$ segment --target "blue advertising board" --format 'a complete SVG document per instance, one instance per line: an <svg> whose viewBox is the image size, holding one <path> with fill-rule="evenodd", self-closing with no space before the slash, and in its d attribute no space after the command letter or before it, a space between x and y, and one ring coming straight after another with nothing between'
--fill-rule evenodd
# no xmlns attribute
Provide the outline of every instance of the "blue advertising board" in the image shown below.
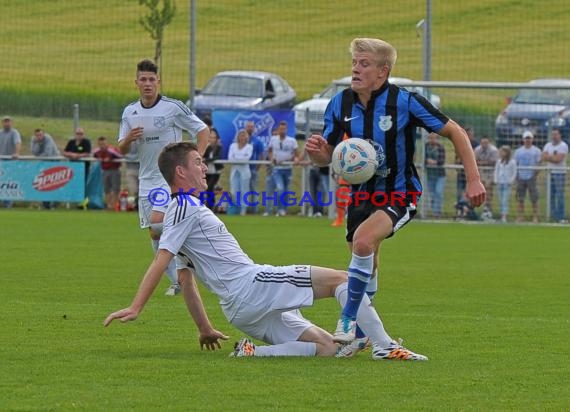
<svg viewBox="0 0 570 412"><path fill-rule="evenodd" d="M259 138L267 149L273 130L276 129L281 121L286 121L288 126L287 133L290 136L295 136L295 131L294 112L290 110L272 111L249 111L227 110L215 110L212 114L212 119L214 127L218 130L223 146L223 158L227 159L229 147L234 141L238 131L245 128L246 123L253 120L255 127L255 131L253 135Z"/></svg>
<svg viewBox="0 0 570 412"><path fill-rule="evenodd" d="M25 201L55 201L78 202L83 200L85 195L85 166L84 162L30 160L0 160L0 200Z"/></svg>

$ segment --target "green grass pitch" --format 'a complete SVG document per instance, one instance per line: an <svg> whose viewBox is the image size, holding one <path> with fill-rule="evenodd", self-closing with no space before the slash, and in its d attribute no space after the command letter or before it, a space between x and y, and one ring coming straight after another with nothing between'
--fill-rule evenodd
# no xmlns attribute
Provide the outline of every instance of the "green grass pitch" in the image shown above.
<svg viewBox="0 0 570 412"><path fill-rule="evenodd" d="M162 295L168 284L165 278L137 322L101 327L106 314L128 305L152 256L147 233L138 229L135 213L65 211L1 210L0 215L1 284L0 291L0 410L153 410L240 411L434 410L570 410L569 369L569 297L568 228L492 225L412 223L384 244L380 291L374 302L393 338L403 337L407 346L431 357L428 363L372 361L368 351L353 359L228 359L232 343L242 335L224 319L214 297L203 289L205 304L214 326L232 336L220 352L201 352L197 343L197 333L180 296L173 298ZM329 227L329 221L291 217L282 218L240 217L222 217L244 249L255 261L275 264L304 263L345 268L349 255L343 240L343 230ZM331 331L340 310L331 298L305 311L307 317Z"/></svg>

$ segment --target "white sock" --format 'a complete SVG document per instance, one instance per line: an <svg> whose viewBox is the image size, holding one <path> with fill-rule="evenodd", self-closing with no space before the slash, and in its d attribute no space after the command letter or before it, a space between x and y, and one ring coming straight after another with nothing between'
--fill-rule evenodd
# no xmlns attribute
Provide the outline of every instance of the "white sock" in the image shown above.
<svg viewBox="0 0 570 412"><path fill-rule="evenodd" d="M375 271L369 281L366 288L366 293L370 299L371 301L375 295L377 291L378 285L378 271Z"/></svg>
<svg viewBox="0 0 570 412"><path fill-rule="evenodd" d="M287 356L301 356L308 357L316 355L316 343L312 342L291 341L280 344L260 346L256 346L254 356L264 357Z"/></svg>
<svg viewBox="0 0 570 412"><path fill-rule="evenodd" d="M362 330L370 339L373 345L384 348L388 347L393 340L387 333L379 316L375 309L371 304L370 300L367 295L365 295L359 308L357 315L357 323ZM335 295L342 308L346 302L348 293L347 291L348 283L344 282L339 285L335 291Z"/></svg>
<svg viewBox="0 0 570 412"><path fill-rule="evenodd" d="M175 259L172 259L168 266L166 270L167 277L169 278L171 285L178 285L178 278ZM159 240L151 239L151 244L155 255L158 250L159 244Z"/></svg>

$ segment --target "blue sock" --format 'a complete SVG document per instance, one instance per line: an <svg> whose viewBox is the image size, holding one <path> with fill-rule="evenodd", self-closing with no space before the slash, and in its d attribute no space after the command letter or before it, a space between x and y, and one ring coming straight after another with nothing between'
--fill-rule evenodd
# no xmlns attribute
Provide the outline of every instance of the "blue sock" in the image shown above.
<svg viewBox="0 0 570 412"><path fill-rule="evenodd" d="M373 269L374 254L364 257L357 256L353 252L351 261L348 270L348 298L346 304L343 309L342 316L355 321L357 313Z"/></svg>
<svg viewBox="0 0 570 412"><path fill-rule="evenodd" d="M368 284L367 285L365 292L368 296L371 301L375 295L377 290L378 278L378 272L376 269L375 276L371 277ZM364 332L362 331L358 325L357 325L356 329L355 336L358 339L362 338L366 336Z"/></svg>

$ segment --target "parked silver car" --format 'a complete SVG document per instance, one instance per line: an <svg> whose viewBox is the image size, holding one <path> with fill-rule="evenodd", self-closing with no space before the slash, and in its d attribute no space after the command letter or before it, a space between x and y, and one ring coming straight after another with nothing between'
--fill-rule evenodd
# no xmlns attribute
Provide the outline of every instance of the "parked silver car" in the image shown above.
<svg viewBox="0 0 570 412"><path fill-rule="evenodd" d="M314 95L312 99L300 103L294 106L296 131L297 137L303 137L309 134L317 132L318 133L322 132L324 125L324 113L327 106L332 97L345 88L350 87L352 76L347 76L333 81L329 86L320 93ZM398 77L390 77L389 81L393 84L404 87L413 82L411 79ZM430 101L434 106L439 108L441 104L441 100L439 96L435 94L431 94ZM422 87L413 86L408 88L411 91L416 92L424 96L428 96L426 90Z"/></svg>
<svg viewBox="0 0 570 412"><path fill-rule="evenodd" d="M198 91L191 106L193 112L201 118L210 117L212 111L217 109L266 110L291 109L295 103L296 95L295 91L283 78L276 74L262 71L225 71L217 74L209 80L203 88Z"/></svg>

